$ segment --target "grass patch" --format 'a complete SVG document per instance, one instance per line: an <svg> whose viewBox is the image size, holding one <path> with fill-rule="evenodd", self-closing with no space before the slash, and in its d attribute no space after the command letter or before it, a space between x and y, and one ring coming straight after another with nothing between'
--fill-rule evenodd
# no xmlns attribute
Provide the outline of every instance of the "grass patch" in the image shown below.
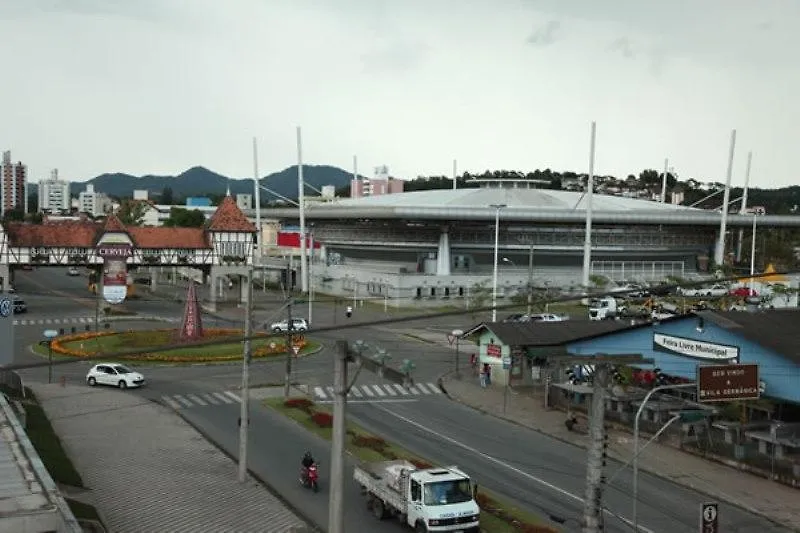
<svg viewBox="0 0 800 533"><path fill-rule="evenodd" d="M84 488L83 481L65 452L59 438L55 433L49 420L30 389L26 389L27 400L24 404L26 412L26 433L49 473L56 483L75 487Z"/></svg>
<svg viewBox="0 0 800 533"><path fill-rule="evenodd" d="M481 509L481 530L496 533L555 533L557 530L544 524L540 517L507 504L490 492L479 487L477 500ZM399 459L406 459L421 468L431 467L431 463L407 450L365 430L354 423L347 421L346 432L348 437L345 444L346 450L361 461L372 462ZM327 440L332 439L332 429L327 426L328 417L332 418L329 410L315 404L306 398L295 398L287 401L282 398L271 398L264 400L264 404L296 422L309 431Z"/></svg>

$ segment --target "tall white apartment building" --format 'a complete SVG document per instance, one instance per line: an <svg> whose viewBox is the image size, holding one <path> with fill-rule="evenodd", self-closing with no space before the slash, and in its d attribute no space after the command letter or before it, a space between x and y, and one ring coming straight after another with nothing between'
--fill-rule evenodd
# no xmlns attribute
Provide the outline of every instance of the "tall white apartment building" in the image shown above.
<svg viewBox="0 0 800 533"><path fill-rule="evenodd" d="M47 213L55 213L67 212L71 210L70 182L58 180L58 169L52 169L50 179L44 180L40 180L38 189L39 211Z"/></svg>
<svg viewBox="0 0 800 533"><path fill-rule="evenodd" d="M111 208L112 204L111 199L103 193L95 192L93 184L87 184L85 191L79 193L79 212L86 213L95 217L102 216Z"/></svg>

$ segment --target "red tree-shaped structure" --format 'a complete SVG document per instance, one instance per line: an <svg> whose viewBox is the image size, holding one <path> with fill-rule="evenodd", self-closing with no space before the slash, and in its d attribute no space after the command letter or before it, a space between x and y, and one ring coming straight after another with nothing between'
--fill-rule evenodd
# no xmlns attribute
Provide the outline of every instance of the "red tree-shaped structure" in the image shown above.
<svg viewBox="0 0 800 533"><path fill-rule="evenodd" d="M181 341L186 341L197 340L203 336L203 332L201 312L196 293L195 282L190 280L187 292L186 303L180 330L179 337Z"/></svg>

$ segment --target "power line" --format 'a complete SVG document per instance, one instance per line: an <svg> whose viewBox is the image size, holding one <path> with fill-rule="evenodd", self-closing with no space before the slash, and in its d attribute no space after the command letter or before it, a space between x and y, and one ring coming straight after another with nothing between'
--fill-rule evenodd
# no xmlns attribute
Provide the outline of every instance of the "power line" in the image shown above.
<svg viewBox="0 0 800 533"><path fill-rule="evenodd" d="M334 331L338 332L342 330L420 321L440 318L461 316L496 310L508 310L520 308L521 304L513 303L504 305L488 306L470 309L462 309L425 314L414 314L409 316L388 318L362 322L352 322L317 328L310 328L305 333L309 335ZM229 344L233 341L229 338L187 343L174 343L161 346L134 350L125 350L84 357L74 360L53 361L54 365L70 364L75 362L109 358L124 357L183 349L194 347L203 347ZM587 293L585 297L592 298L611 296L620 296L628 292L638 292L638 289L629 291L601 291L593 293ZM4 366L5 370L18 370L48 366L44 363L23 363ZM545 303L549 304L571 302L584 296L568 295L550 299ZM767 273L757 275L753 277L764 277L800 273L800 271L785 271L787 272ZM259 339L254 335L247 337L236 337L242 341ZM722 282L740 279L736 278L721 278L714 282ZM674 288L679 285L674 284L663 287ZM695 283L697 285L708 284L706 281Z"/></svg>

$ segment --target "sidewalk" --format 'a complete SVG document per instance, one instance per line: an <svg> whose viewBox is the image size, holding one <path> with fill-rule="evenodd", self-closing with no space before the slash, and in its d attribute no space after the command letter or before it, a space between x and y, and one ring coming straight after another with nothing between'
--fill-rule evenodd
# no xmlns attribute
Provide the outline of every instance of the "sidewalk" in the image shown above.
<svg viewBox="0 0 800 533"><path fill-rule="evenodd" d="M179 417L165 408L131 393L83 387L30 384L84 483L90 490L81 494L80 499L95 506L109 531L116 533L148 533L167 530L171 533L209 531L239 533L251 532L298 533L311 531L297 515L258 482L250 478L243 484L238 482L236 464Z"/></svg>

